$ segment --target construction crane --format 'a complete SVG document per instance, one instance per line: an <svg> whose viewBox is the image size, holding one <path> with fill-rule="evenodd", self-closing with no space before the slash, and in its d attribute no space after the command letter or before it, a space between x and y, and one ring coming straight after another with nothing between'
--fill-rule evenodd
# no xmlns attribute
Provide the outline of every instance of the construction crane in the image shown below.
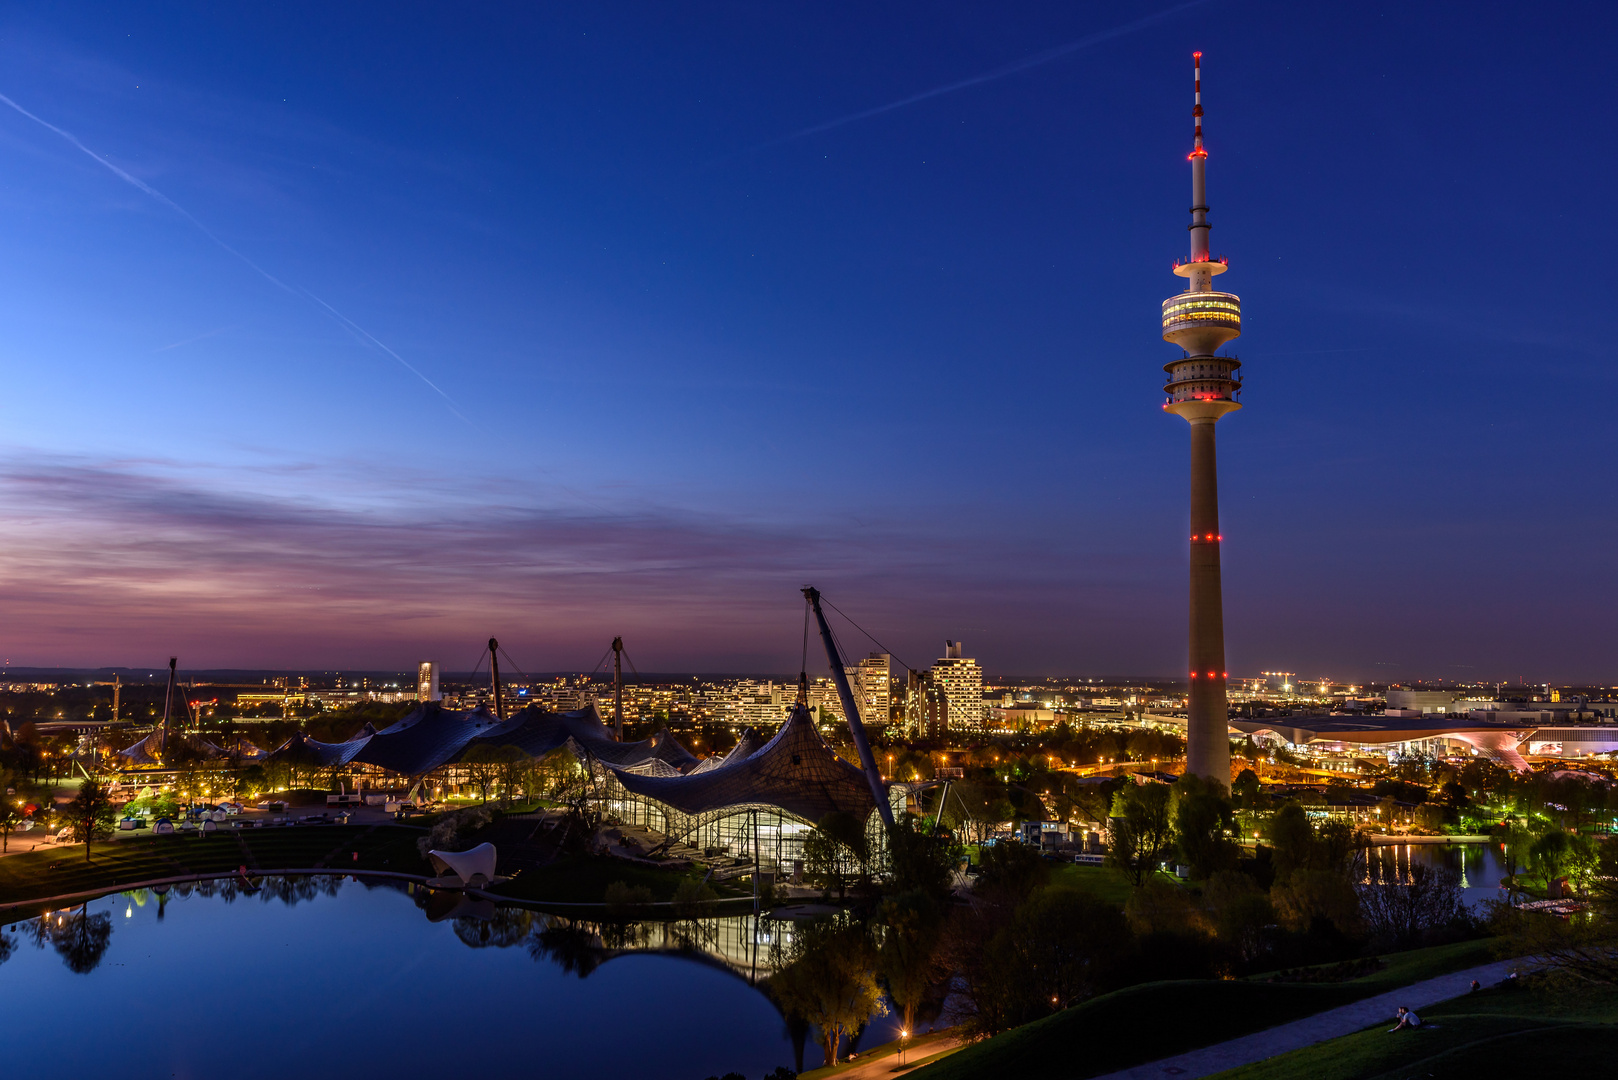
<svg viewBox="0 0 1618 1080"><path fill-rule="evenodd" d="M844 664L832 632L821 609L819 591L811 586L801 589L816 618L826 651L832 678L840 699L861 764L876 803L876 807L885 825L892 826L895 818L861 722L860 713L845 671Z"/></svg>

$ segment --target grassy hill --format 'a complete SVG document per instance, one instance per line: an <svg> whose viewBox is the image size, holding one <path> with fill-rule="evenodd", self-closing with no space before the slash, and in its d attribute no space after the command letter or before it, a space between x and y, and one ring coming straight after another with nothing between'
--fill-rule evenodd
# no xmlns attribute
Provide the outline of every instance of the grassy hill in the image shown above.
<svg viewBox="0 0 1618 1080"><path fill-rule="evenodd" d="M1335 984L1273 983L1260 980L1183 980L1146 983L1111 993L966 1048L913 1074L925 1080L960 1080L1010 1075L1022 1080L1080 1080L1209 1045L1311 1015L1426 978L1490 961L1490 942L1473 941L1384 956L1385 968L1371 975Z"/></svg>
<svg viewBox="0 0 1618 1080"><path fill-rule="evenodd" d="M1515 1075L1608 1076L1618 1051L1618 989L1589 989L1570 994L1544 990L1482 991L1423 1010L1424 1027L1414 1031L1389 1033L1387 1024L1217 1075L1217 1080L1404 1080L1409 1077L1468 1080L1483 1076Z"/></svg>

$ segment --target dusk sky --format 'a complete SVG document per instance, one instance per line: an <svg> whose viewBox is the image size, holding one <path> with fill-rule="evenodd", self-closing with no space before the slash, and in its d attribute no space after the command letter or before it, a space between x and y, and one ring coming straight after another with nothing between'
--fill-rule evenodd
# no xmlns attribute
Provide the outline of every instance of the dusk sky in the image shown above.
<svg viewBox="0 0 1618 1080"><path fill-rule="evenodd" d="M1192 50L1203 50L1213 249L1232 263L1219 285L1243 297L1244 409L1219 424L1226 631L1231 676L1278 669L1342 679L1618 681L1613 394L1614 9L1609 5L1208 3L1184 4L91 4L6 7L0 23L0 649L11 666L146 665L401 669L427 657L464 671L493 633L526 671L588 670L617 633L642 671L796 671L804 585L811 582L909 663L924 667L955 637L994 674L1175 675L1186 663L1187 424L1163 413L1159 302L1184 286L1169 267L1187 248Z"/></svg>

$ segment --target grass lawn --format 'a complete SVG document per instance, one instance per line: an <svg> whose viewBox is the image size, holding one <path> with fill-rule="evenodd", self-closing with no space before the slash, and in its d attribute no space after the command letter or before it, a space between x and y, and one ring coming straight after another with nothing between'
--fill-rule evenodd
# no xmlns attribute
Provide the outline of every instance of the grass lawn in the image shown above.
<svg viewBox="0 0 1618 1080"><path fill-rule="evenodd" d="M112 892L135 881L230 872L245 864L253 873L289 869L326 868L338 873L381 870L413 874L431 874L430 868L416 851L421 829L386 825L378 826L301 826L165 836L141 835L94 843L87 864L82 845L54 847L0 858L0 903L14 903L91 890ZM670 900L684 872L659 870L616 859L573 858L523 873L494 891L526 902L601 903L608 885L615 881L646 886L657 900ZM714 887L721 897L751 898L751 887L722 882ZM32 911L12 909L3 918L23 917Z"/></svg>
<svg viewBox="0 0 1618 1080"><path fill-rule="evenodd" d="M926 1080L950 1080L1003 1075L1028 1080L1067 1078L1079 1080L1195 1049L1314 1014L1426 978L1490 961L1489 942L1475 941L1387 956L1385 969L1363 978L1335 984L1270 983L1256 980L1183 980L1148 983L1116 991L969 1047L918 1072Z"/></svg>
<svg viewBox="0 0 1618 1080"><path fill-rule="evenodd" d="M683 871L663 870L613 858L575 856L560 859L543 867L522 871L511 880L490 890L496 894L533 903L602 903L608 885L620 881L630 886L641 885L649 889L656 901L670 901L679 883L687 874ZM713 887L720 896L752 897L751 888L725 883L714 883Z"/></svg>
<svg viewBox="0 0 1618 1080"><path fill-rule="evenodd" d="M1555 1075L1605 1076L1618 1049L1618 990L1591 990L1572 995L1540 991L1483 991L1442 1003L1423 1011L1424 1026L1412 1032L1389 1033L1386 1024L1259 1063L1218 1074L1219 1080L1397 1080L1412 1076L1440 1078L1540 1074L1553 1064Z"/></svg>
<svg viewBox="0 0 1618 1080"><path fill-rule="evenodd" d="M1122 908L1133 889L1131 882L1119 870L1109 867L1069 863L1056 867L1051 876L1051 884L1058 887L1069 888L1088 893Z"/></svg>
<svg viewBox="0 0 1618 1080"><path fill-rule="evenodd" d="M414 851L419 831L386 825L372 829L358 826L310 826L242 831L229 830L207 835L140 836L94 843L87 864L82 845L56 847L0 858L0 904L95 889L112 891L129 882L186 875L229 872L244 864L255 870L299 869L326 866L337 872L386 869L409 873L424 873L425 864Z"/></svg>
<svg viewBox="0 0 1618 1080"><path fill-rule="evenodd" d="M1343 985L1377 985L1374 993L1490 962L1498 958L1495 953L1496 939L1485 938L1385 955L1381 958L1385 965L1382 970ZM1266 981L1274 972L1249 976L1247 981ZM1328 968L1334 965L1316 965L1317 968ZM1312 968L1295 969L1306 972Z"/></svg>

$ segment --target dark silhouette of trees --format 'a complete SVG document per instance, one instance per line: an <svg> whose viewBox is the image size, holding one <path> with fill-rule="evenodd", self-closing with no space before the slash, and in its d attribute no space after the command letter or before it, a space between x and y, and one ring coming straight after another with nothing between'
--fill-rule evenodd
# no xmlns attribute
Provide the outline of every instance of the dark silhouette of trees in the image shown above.
<svg viewBox="0 0 1618 1080"><path fill-rule="evenodd" d="M1181 777L1176 785L1174 820L1177 848L1180 861L1190 867L1193 878L1207 879L1216 872L1235 868L1241 855L1240 849L1228 834L1235 826L1233 809L1221 784L1188 774Z"/></svg>
<svg viewBox="0 0 1618 1080"><path fill-rule="evenodd" d="M85 856L87 863L90 859L92 840L110 837L113 827L113 812L111 798L106 788L98 781L92 778L84 780L75 798L68 803L65 811L71 824L75 842L82 842L85 846Z"/></svg>
<svg viewBox="0 0 1618 1080"><path fill-rule="evenodd" d="M823 1041L827 1064L836 1064L842 1039L853 1036L871 1019L888 1012L874 973L878 963L876 951L863 925L841 919L826 919L798 925L790 946L783 948L778 942L772 946L772 965L775 969L768 982L768 990L783 1009L818 1027Z"/></svg>
<svg viewBox="0 0 1618 1080"><path fill-rule="evenodd" d="M1395 949L1411 948L1421 943L1425 933L1447 926L1462 913L1462 893L1459 874L1452 868L1413 862L1402 880L1383 883L1365 883L1358 887L1360 914L1373 939L1380 944Z"/></svg>
<svg viewBox="0 0 1618 1080"><path fill-rule="evenodd" d="M949 894L955 869L961 859L961 849L946 837L931 835L925 823L906 813L888 828L889 891L898 894L917 892L941 900Z"/></svg>
<svg viewBox="0 0 1618 1080"><path fill-rule="evenodd" d="M914 1030L916 1010L945 972L939 962L937 946L939 932L944 920L944 908L940 899L931 894L918 890L901 894L884 902L880 913L884 931L879 957L881 972L890 996L901 1013L905 1030Z"/></svg>
<svg viewBox="0 0 1618 1080"><path fill-rule="evenodd" d="M1109 821L1107 863L1125 872L1137 887L1157 868L1171 848L1173 841L1172 795L1169 785L1156 783L1128 785L1116 794Z"/></svg>
<svg viewBox="0 0 1618 1080"><path fill-rule="evenodd" d="M870 846L863 822L852 813L833 811L825 815L804 843L805 871L828 892L835 887L840 900L845 897L849 885L856 879L863 884L868 882L870 873Z"/></svg>

